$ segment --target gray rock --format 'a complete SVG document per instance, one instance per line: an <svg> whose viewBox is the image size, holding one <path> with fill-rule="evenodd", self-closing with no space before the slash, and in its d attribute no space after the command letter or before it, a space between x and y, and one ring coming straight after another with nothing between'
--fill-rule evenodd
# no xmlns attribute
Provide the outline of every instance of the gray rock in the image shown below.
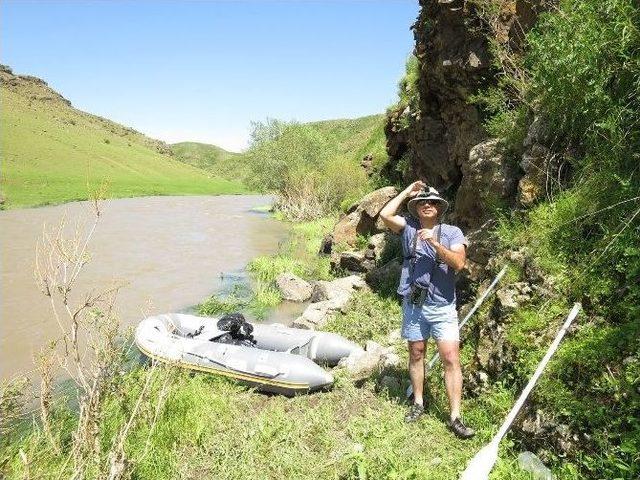
<svg viewBox="0 0 640 480"><path fill-rule="evenodd" d="M311 302L316 302L334 299L342 297L346 294L350 296L355 291L366 287L365 281L357 275L352 275L345 277L339 278L332 281L319 281L313 286L313 290L311 296Z"/></svg>
<svg viewBox="0 0 640 480"><path fill-rule="evenodd" d="M302 314L294 323L301 326L297 328L320 328L325 325L331 316L337 312L344 312L352 296L354 291L367 287L365 281L356 275L336 279L330 282L324 281L317 282L313 287L311 295L311 302L307 307Z"/></svg>
<svg viewBox="0 0 640 480"><path fill-rule="evenodd" d="M372 235L369 239L369 241L367 246L368 250L372 251L374 258L379 259L387 244L387 233L377 233L379 234Z"/></svg>
<svg viewBox="0 0 640 480"><path fill-rule="evenodd" d="M400 261L396 259L392 259L392 260L381 266L373 269L365 275L367 283L374 287L380 287L387 284L392 284L397 286L400 276L402 267Z"/></svg>
<svg viewBox="0 0 640 480"><path fill-rule="evenodd" d="M398 191L393 187L385 187L369 193L349 209L349 213L342 217L335 226L333 232L333 242L354 246L358 235L365 235L378 232L384 230L384 226L377 222L379 212L386 203L397 195Z"/></svg>
<svg viewBox="0 0 640 480"><path fill-rule="evenodd" d="M354 251L341 252L339 259L339 267L350 272L355 272L366 273L370 271L375 267L375 263L371 258L367 258L364 252Z"/></svg>
<svg viewBox="0 0 640 480"><path fill-rule="evenodd" d="M390 345L391 344L395 343L401 340L401 329L399 328L394 330L390 331L387 337L387 341Z"/></svg>
<svg viewBox="0 0 640 480"><path fill-rule="evenodd" d="M312 292L312 288L311 284L291 273L287 272L278 276L276 280L276 285L280 292L284 300L299 302L307 301L311 296Z"/></svg>
<svg viewBox="0 0 640 480"><path fill-rule="evenodd" d="M323 326L327 321L330 314L334 313L338 309L332 309L333 305L330 300L312 303L305 309L299 319L300 320L307 324L319 327Z"/></svg>
<svg viewBox="0 0 640 480"><path fill-rule="evenodd" d="M399 355L395 353L391 352L383 355L383 363L384 367L396 367L400 365L401 363L401 359Z"/></svg>
<svg viewBox="0 0 640 480"><path fill-rule="evenodd" d="M464 219L464 223L471 227L476 228L488 220L493 214L493 208L499 204L509 204L515 193L519 176L517 170L504 153L502 145L499 139L490 139L474 146L469 153L469 160L462 165L463 179L456 194L455 213L458 218Z"/></svg>
<svg viewBox="0 0 640 480"><path fill-rule="evenodd" d="M382 355L381 349L376 351L362 351L354 352L340 361L339 366L344 367L352 378L357 381L368 378L381 367Z"/></svg>
<svg viewBox="0 0 640 480"><path fill-rule="evenodd" d="M384 347L378 343L372 340L368 340L365 345L365 351L370 352L381 352L381 354L384 350Z"/></svg>

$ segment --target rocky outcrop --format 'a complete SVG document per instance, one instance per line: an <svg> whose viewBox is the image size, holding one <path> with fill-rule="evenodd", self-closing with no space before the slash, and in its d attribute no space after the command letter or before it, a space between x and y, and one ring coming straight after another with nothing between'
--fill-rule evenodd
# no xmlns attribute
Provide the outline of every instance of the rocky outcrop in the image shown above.
<svg viewBox="0 0 640 480"><path fill-rule="evenodd" d="M14 74L11 68L5 65L0 65L0 81L3 86L27 96L31 100L61 102L71 107L71 102L55 91L48 86L47 82L39 78L28 75L20 75Z"/></svg>
<svg viewBox="0 0 640 480"><path fill-rule="evenodd" d="M387 255L387 251L399 251L399 237L388 230L379 217L379 212L386 203L398 194L397 190L393 187L384 187L367 195L350 207L347 214L339 220L331 234L325 236L321 244L319 254L331 255L331 266L333 271L360 274L366 274L369 282L369 273L375 284L386 273L392 273L389 269L375 271L380 268L380 263L383 258L392 258L394 255ZM368 236L366 247L357 250L353 248L344 250L335 247L353 247Z"/></svg>
<svg viewBox="0 0 640 480"><path fill-rule="evenodd" d="M509 206L513 200L517 185L519 173L517 169L505 154L504 149L499 139L490 139L472 147L468 161L462 164L462 180L455 197L455 217L463 220L467 227L476 229L491 218L495 208L501 206Z"/></svg>
<svg viewBox="0 0 640 480"><path fill-rule="evenodd" d="M370 377L377 371L387 367L397 367L400 363L400 357L396 354L393 346L389 347L385 347L373 341L367 341L364 351L357 351L342 359L339 363L339 367L345 368L351 378L355 381L360 381ZM386 381L389 383L393 382L390 377Z"/></svg>
<svg viewBox="0 0 640 480"><path fill-rule="evenodd" d="M370 237L366 247L361 250L350 250L333 253L331 260L331 266L333 270L341 270L354 273L372 274L374 276L382 274L382 271L375 271L380 269L380 261L387 256L386 252L389 250L399 250L399 236L390 232L386 232L373 235Z"/></svg>
<svg viewBox="0 0 640 480"><path fill-rule="evenodd" d="M332 244L355 245L357 241L358 235L367 235L373 233L377 233L387 230L379 217L379 213L383 206L391 199L398 195L398 191L393 187L385 187L374 191L365 196L358 202L350 207L346 214L338 222L334 228L331 239Z"/></svg>
<svg viewBox="0 0 640 480"><path fill-rule="evenodd" d="M276 278L276 285L284 300L296 302L302 302L307 300L311 297L313 288L311 284L291 273L287 272L280 275Z"/></svg>
<svg viewBox="0 0 640 480"><path fill-rule="evenodd" d="M329 282L325 281L320 281L315 284L311 296L311 302L301 315L291 325L297 328L314 329L319 329L323 327L332 315L338 312L344 312L355 290L366 288L366 284L363 279L358 276L355 275L341 278Z"/></svg>
<svg viewBox="0 0 640 480"><path fill-rule="evenodd" d="M555 186L553 182L558 182L559 158L547 145L551 145L551 137L540 117L536 117L529 127L527 135L523 143L524 150L521 158L520 165L524 173L518 184L517 197L519 202L522 206L529 207L553 191Z"/></svg>
<svg viewBox="0 0 640 480"><path fill-rule="evenodd" d="M474 2L460 0L446 1L432 1L422 0L420 13L413 27L415 40L414 54L417 58L419 67L418 85L419 99L410 106L402 104L390 111L385 131L387 136L387 152L391 160L383 171L392 180L402 180L406 183L415 179L422 179L456 201L454 221L464 229L474 229L487 220L487 204L504 201L511 204L516 194L516 187L521 173L515 164L511 165L494 149L496 140L488 142L488 136L483 127L483 119L479 108L468 100L472 95L497 83L500 72L496 70L486 36L489 31L493 39L510 51L518 51L525 34L535 22L539 12L545 8L545 1L513 0L502 2L491 11ZM404 165L403 178L397 179L398 164ZM496 191L495 198L476 198L478 192L487 196ZM526 193L530 187L525 181L522 190Z"/></svg>
<svg viewBox="0 0 640 480"><path fill-rule="evenodd" d="M486 40L481 32L481 22L467 2L457 1L446 4L433 1L423 1L421 10L417 20L413 26L415 41L414 53L418 60L420 69L418 82L419 100L419 111L412 111L405 106L391 114L387 126L387 150L392 163L397 163L404 157L409 159L405 181L417 178L423 178L440 190L446 192L456 188L462 179L461 165L466 161L471 147L486 139L478 109L467 101L469 95L487 83L491 73L491 61Z"/></svg>

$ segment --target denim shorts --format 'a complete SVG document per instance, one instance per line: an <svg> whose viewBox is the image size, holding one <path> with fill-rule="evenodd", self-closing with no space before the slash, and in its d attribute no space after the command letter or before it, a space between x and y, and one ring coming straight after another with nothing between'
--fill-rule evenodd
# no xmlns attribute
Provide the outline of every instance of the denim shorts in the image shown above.
<svg viewBox="0 0 640 480"><path fill-rule="evenodd" d="M401 332L403 338L409 341L418 341L427 340L431 337L437 341L444 340L459 341L458 315L454 304L442 306L432 305L425 304L421 306L414 305L409 302L406 296L402 303L403 320Z"/></svg>

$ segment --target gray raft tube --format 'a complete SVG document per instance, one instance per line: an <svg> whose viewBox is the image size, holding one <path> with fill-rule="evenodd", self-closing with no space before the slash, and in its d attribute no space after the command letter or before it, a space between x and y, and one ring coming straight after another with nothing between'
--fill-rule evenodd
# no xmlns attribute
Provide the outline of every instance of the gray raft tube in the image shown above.
<svg viewBox="0 0 640 480"><path fill-rule="evenodd" d="M362 350L358 345L338 335L332 333L292 328L276 324L271 325L255 324L253 333L257 348L217 343L209 340L225 333L217 328L217 318L203 317L181 314L167 314L146 318L136 328L135 340L138 347L145 355L159 361L178 365L185 368L231 377L265 392L292 395L330 388L334 377L315 362L333 366L353 352Z"/></svg>

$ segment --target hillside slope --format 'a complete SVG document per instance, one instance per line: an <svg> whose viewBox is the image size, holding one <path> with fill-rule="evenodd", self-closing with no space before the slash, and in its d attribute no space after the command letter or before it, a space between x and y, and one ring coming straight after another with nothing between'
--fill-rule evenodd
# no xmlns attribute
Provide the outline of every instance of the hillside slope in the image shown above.
<svg viewBox="0 0 640 480"><path fill-rule="evenodd" d="M303 126L318 134L332 151L342 159L358 165L365 156L371 154L374 168L380 167L386 163L387 159L385 148L386 139L384 133L385 117L382 113L353 119L336 119L305 123ZM195 142L182 142L171 145L171 149L178 160L229 179L245 178L251 171L250 164L252 160L250 153L252 149L244 153L229 152L218 146ZM288 125L284 122L277 122L282 125ZM278 143L276 138L273 143Z"/></svg>
<svg viewBox="0 0 640 480"><path fill-rule="evenodd" d="M365 155L371 153L376 161L381 164L386 162L385 141L384 131L385 117L382 113L353 119L340 119L312 122L307 125L313 128L336 144L338 153L359 162Z"/></svg>
<svg viewBox="0 0 640 480"><path fill-rule="evenodd" d="M220 170L226 170L242 157L242 153L231 152L227 151L220 147L214 145L196 142L181 142L171 145L171 149L178 160L196 167L202 169L213 171Z"/></svg>
<svg viewBox="0 0 640 480"><path fill-rule="evenodd" d="M5 208L32 206L57 203L88 198L91 189L104 182L108 184L107 197L127 197L141 195L174 194L215 194L244 192L244 187L238 183L211 177L197 168L183 164L172 157L170 148L162 142L147 137L132 129L93 115L74 109L69 102L38 78L13 74L9 67L0 68L1 94L2 193Z"/></svg>

